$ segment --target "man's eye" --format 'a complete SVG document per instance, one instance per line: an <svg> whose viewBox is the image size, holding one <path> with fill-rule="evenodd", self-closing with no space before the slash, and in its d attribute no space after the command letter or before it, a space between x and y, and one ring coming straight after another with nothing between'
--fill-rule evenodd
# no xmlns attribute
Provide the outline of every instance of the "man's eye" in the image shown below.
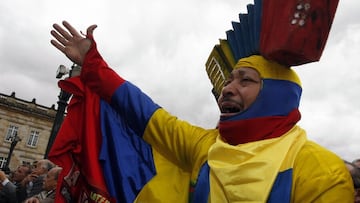
<svg viewBox="0 0 360 203"><path fill-rule="evenodd" d="M251 84L259 83L259 82L251 78L244 78L240 80L240 82L242 85L246 85Z"/></svg>
<svg viewBox="0 0 360 203"><path fill-rule="evenodd" d="M242 78L242 80L240 81L245 82L251 82L258 83L260 82L252 78Z"/></svg>
<svg viewBox="0 0 360 203"><path fill-rule="evenodd" d="M252 82L253 80L249 78L244 78L240 80L242 81L240 82Z"/></svg>

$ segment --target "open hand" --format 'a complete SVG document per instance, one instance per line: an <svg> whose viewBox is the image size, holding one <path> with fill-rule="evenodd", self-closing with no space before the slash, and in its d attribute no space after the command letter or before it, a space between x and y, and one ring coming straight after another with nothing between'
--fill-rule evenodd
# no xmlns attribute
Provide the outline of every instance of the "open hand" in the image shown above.
<svg viewBox="0 0 360 203"><path fill-rule="evenodd" d="M54 30L51 30L51 34L55 39L51 40L51 44L63 53L73 62L81 66L88 51L91 45L91 41L88 39L81 32L81 34L66 21L61 22L66 29L66 30L57 24L53 25ZM87 36L92 35L94 30L98 25L92 25L87 28Z"/></svg>

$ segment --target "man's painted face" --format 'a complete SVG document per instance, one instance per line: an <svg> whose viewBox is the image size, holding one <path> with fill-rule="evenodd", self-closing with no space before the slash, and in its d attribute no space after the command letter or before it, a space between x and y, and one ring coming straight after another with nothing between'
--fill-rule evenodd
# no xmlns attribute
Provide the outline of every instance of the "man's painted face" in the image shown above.
<svg viewBox="0 0 360 203"><path fill-rule="evenodd" d="M259 73L255 69L246 67L241 67L233 70L229 78L225 83L220 96L218 100L218 104L221 112L221 116L226 117L234 115L242 112L248 108L256 99L259 93L262 86L262 80Z"/></svg>

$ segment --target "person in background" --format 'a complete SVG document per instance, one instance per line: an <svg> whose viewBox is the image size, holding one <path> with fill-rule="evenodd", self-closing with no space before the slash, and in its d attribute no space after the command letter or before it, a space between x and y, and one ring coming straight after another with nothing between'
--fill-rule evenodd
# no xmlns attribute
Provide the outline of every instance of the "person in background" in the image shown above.
<svg viewBox="0 0 360 203"><path fill-rule="evenodd" d="M24 203L52 203L55 201L56 189L59 175L62 169L61 167L55 166L47 173L43 181L43 188L42 192L27 199L26 199Z"/></svg>
<svg viewBox="0 0 360 203"><path fill-rule="evenodd" d="M43 180L49 170L55 166L50 160L47 159L37 160L35 167L32 169L32 173L27 176L21 183L18 194L20 195L22 200L27 199L25 198L31 197L41 192L42 190Z"/></svg>
<svg viewBox="0 0 360 203"><path fill-rule="evenodd" d="M0 180L2 187L0 191L0 202L3 203L8 203L6 202L12 203L16 202L20 202L24 199L21 199L18 188L23 180L24 179L31 173L31 166L25 164L20 166L12 173L12 175L11 179L7 177L5 173L2 171L0 171Z"/></svg>
<svg viewBox="0 0 360 203"><path fill-rule="evenodd" d="M354 162L349 162L345 160L345 164L350 173L352 178L355 191L355 203L360 203L360 168L357 166L356 166Z"/></svg>
<svg viewBox="0 0 360 203"><path fill-rule="evenodd" d="M257 54L239 60L225 84L218 101L221 113L218 129L204 129L177 118L155 103L145 94L135 86L118 75L110 68L98 52L93 36L94 24L88 28L86 36L82 35L65 20L62 26L54 23L51 33L54 38L51 43L74 63L82 66L81 78L73 78L62 83L66 90L77 94L73 102L80 110L84 109L79 102L90 99L102 98L101 102L96 104L102 107L101 115L108 120L101 125L112 124L103 129L102 134L117 128L125 128L125 131L115 131L110 135L106 134L102 135L103 150L109 150L107 156L100 154L109 196L119 202L237 202L244 200L248 202L318 202L354 202L354 191L350 175L342 161L338 156L317 144L307 139L305 130L295 124L301 119L298 109L302 89L300 79L292 69L268 60ZM119 151L124 143L120 139L122 132L133 133L129 136L133 139L139 138L136 143L141 144L140 139L150 145L152 150L143 152L150 156L138 156L148 158L149 163L154 164L156 173L146 181L144 185L130 197L122 190L127 187L131 187L133 182L128 183L122 179L120 168L129 166L135 176L139 177L148 172L143 168L137 170L133 163L134 159L127 159L127 164L117 164L114 156L120 156L125 150ZM70 111L66 118L76 121L88 112L75 111L74 106L69 107ZM89 97L85 99L78 97L82 87ZM57 156L55 160L70 165ZM88 121L89 117L84 116L84 120ZM76 135L71 133L71 140ZM90 194L85 191L82 196ZM57 138L64 141L58 134ZM112 123L114 118L119 119ZM82 168L82 172L88 168Z"/></svg>
<svg viewBox="0 0 360 203"><path fill-rule="evenodd" d="M32 168L31 166L27 164L23 164L23 165L18 166L16 170L12 172L11 178L10 178L12 183L17 184L21 183L24 179L25 178L32 172Z"/></svg>
<svg viewBox="0 0 360 203"><path fill-rule="evenodd" d="M352 161L352 165L353 163L356 167L360 168L360 159L356 159Z"/></svg>

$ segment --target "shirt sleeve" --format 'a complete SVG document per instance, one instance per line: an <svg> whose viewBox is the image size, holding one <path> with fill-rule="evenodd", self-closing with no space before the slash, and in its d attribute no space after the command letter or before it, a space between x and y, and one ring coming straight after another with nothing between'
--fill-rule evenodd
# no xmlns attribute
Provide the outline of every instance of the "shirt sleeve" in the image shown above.
<svg viewBox="0 0 360 203"><path fill-rule="evenodd" d="M322 147L312 142L307 142L299 153L297 159L295 160L294 173L293 194L292 196L293 202L313 202L320 203L333 202L354 203L354 190L350 174L347 170L343 161L338 156Z"/></svg>
<svg viewBox="0 0 360 203"><path fill-rule="evenodd" d="M126 123L137 135L142 137L147 142L164 154L176 155L171 158L191 166L198 158L198 154L202 156L202 162L204 162L206 153L211 143L214 142L215 136L209 137L209 144L199 145L197 144L203 141L207 134L217 135L217 130L208 130L194 126L178 119L164 110L137 87L130 82L125 80L110 68L98 52L96 48L96 44L91 35L92 45L85 59L80 76L83 83L103 99L108 102L118 115L126 119Z"/></svg>
<svg viewBox="0 0 360 203"><path fill-rule="evenodd" d="M84 84L97 94L103 99L110 102L111 98L115 91L119 86L125 82L125 80L112 70L103 59L97 49L96 43L91 35L87 37L92 41L91 46L85 58L82 68L81 72L80 77Z"/></svg>

